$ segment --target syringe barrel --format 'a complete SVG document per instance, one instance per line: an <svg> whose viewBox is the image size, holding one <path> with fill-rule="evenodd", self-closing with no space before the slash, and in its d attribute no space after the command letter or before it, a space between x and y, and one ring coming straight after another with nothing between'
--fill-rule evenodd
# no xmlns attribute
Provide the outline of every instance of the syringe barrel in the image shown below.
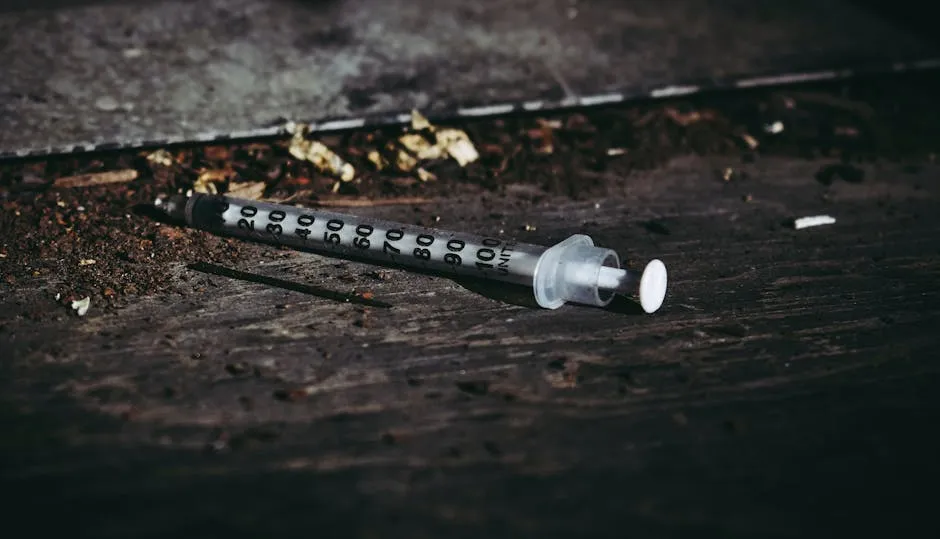
<svg viewBox="0 0 940 539"><path fill-rule="evenodd" d="M167 213L184 220L191 226L213 232L294 248L350 256L459 276L478 277L531 286L539 260L546 247L492 237L435 229L317 209L313 209L197 193L187 197L169 197L161 203Z"/></svg>

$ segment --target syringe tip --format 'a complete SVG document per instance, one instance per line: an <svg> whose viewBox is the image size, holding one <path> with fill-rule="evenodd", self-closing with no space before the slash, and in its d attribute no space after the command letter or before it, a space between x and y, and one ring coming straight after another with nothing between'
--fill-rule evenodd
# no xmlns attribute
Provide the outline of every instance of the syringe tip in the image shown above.
<svg viewBox="0 0 940 539"><path fill-rule="evenodd" d="M665 297L667 286L667 271L663 262L656 258L648 263L641 277L639 287L639 298L641 306L646 313L652 313L658 310L661 306Z"/></svg>
<svg viewBox="0 0 940 539"><path fill-rule="evenodd" d="M156 197L153 203L154 208L173 219L185 220L184 210L186 205L186 197L179 195L161 195Z"/></svg>

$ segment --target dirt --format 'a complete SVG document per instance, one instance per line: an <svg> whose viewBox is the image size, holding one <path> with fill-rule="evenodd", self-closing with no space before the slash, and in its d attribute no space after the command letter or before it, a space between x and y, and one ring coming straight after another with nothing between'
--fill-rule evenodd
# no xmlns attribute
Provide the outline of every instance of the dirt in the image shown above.
<svg viewBox="0 0 940 539"><path fill-rule="evenodd" d="M484 120L455 126L467 131L481 158L464 168L446 159L423 164L438 179L424 182L415 175L392 170L378 171L367 159L369 149L381 147L402 133L398 128L327 136L319 139L356 167L357 178L343 183L290 156L286 139L228 146L206 145L165 149L173 160L169 165L150 158L154 150L64 157L40 161L21 161L0 163L0 290L8 291L37 279L60 292L57 307L31 303L6 316L40 317L67 312L70 301L89 296L96 307L117 306L138 296L153 294L169 287L171 264L232 261L247 248L244 243L162 223L146 211L157 194L188 191L205 172L220 180L212 184L222 193L238 182L265 182L264 197L301 204L334 204L351 199L364 203L477 195L490 190L510 197L511 185L526 185L541 196L593 197L616 182L628 182L632 171L654 167L676 156L691 153L727 156L746 163L767 155L828 156L837 162L816 177L821 183L865 181L852 163L869 160L904 160L912 169L934 160L940 140L940 109L935 103L940 76L929 74L718 95L569 112L549 117L531 116ZM136 180L92 187L63 188L53 185L58 178L113 170L136 170ZM744 181L733 166L715 170L715 181ZM651 232L669 234L662 223L648 223Z"/></svg>

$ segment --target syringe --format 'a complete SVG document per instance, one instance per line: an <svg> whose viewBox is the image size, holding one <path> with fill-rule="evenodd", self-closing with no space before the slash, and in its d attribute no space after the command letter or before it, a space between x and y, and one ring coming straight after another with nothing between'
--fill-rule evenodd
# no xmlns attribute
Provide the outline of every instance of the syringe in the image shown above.
<svg viewBox="0 0 940 539"><path fill-rule="evenodd" d="M667 271L659 259L649 262L642 273L620 268L620 259L615 251L595 246L592 239L586 235L576 234L551 247L516 242L485 236L441 230L327 211L206 194L190 195L172 195L158 198L154 205L170 217L197 228L217 233L301 249L369 259L389 264L439 272L452 276L468 276L501 281L532 287L537 304L544 308L555 309L568 302L599 306L608 306L617 293L638 297L644 312L653 313L663 304L667 286Z"/></svg>

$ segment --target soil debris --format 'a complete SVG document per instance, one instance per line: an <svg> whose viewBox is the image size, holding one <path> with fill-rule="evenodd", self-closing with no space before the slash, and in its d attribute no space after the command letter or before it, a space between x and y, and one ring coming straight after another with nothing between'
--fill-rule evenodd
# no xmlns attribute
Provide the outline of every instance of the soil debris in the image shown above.
<svg viewBox="0 0 940 539"><path fill-rule="evenodd" d="M934 162L939 121L933 104L940 87L940 76L927 73L886 79L808 85L803 89L776 89L739 94L687 96L665 101L626 104L578 112L472 120L437 127L416 111L409 127L378 127L350 133L319 136L317 142L330 151L320 153L299 127L292 138L251 143L209 144L11 161L0 164L0 286L7 287L35 278L49 279L65 300L42 312L55 317L74 299L88 297L98 310L115 308L137 297L181 288L169 267L197 263L230 264L259 247L195 230L165 226L141 211L160 194L185 193L200 186L239 197L282 201L305 206L365 208L389 205L427 205L444 198L474 200L489 194L516 198L527 205L548 197L593 198L628 184L634 172L660 166L678 156L692 154L722 156L714 175L729 182L744 174L743 167L729 165L728 158L761 159L767 156L829 157L834 164L821 169L816 180L823 184L864 181L862 163L875 159L901 160L912 165ZM646 223L648 232L668 235L668 228ZM749 201L744 191L731 195ZM90 189L48 188L74 186Z"/></svg>

